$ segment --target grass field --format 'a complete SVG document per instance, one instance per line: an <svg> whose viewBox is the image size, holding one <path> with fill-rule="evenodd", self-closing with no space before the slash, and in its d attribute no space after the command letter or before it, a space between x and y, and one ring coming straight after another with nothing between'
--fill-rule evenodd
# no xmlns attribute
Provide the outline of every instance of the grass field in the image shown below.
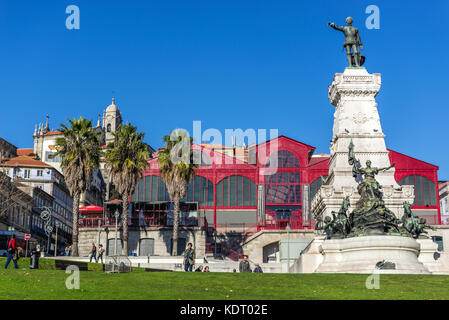
<svg viewBox="0 0 449 320"><path fill-rule="evenodd" d="M250 274L228 273L192 273L174 272L152 273L138 269L128 274L105 274L101 272L101 265L90 264L88 269L97 271L80 272L80 290L68 290L64 284L68 275L64 271L54 270L54 261L40 259L40 270L29 270L29 259L20 259L19 264L20 269L15 270L11 264L7 270L2 269L6 260L0 257L0 299L58 299L70 300L101 299L128 299L135 300L144 299L205 300L209 299L224 300L236 300L253 299L257 300L284 299L422 299L428 300L449 299L449 276L385 275L380 275L380 290L367 290L365 284L368 275L303 274Z"/></svg>

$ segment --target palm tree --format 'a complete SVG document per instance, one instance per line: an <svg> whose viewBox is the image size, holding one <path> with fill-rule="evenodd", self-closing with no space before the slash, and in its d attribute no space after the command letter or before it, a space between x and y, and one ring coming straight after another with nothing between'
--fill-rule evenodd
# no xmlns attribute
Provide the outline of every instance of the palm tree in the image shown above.
<svg viewBox="0 0 449 320"><path fill-rule="evenodd" d="M78 221L80 196L85 193L92 176L92 172L94 168L98 168L100 155L100 144L97 133L93 130L91 120L82 118L69 120L70 128L61 123L61 130L64 136L56 140L57 152L53 157L61 156L62 160L61 165L67 186L73 199L73 219L72 248L73 256L78 256Z"/></svg>
<svg viewBox="0 0 449 320"><path fill-rule="evenodd" d="M106 154L106 165L109 170L112 182L122 199L123 231L123 255L128 255L128 198L133 193L138 180L143 174L144 169L148 166L149 148L147 144L143 142L144 133L137 132L137 128L128 123L128 124L120 126L116 132L113 132L114 137L114 141L108 144Z"/></svg>
<svg viewBox="0 0 449 320"><path fill-rule="evenodd" d="M166 145L165 149L161 150L158 157L159 169L166 186L171 199L174 203L173 243L172 248L172 254L173 256L177 255L178 247L179 218L180 208L180 201L186 194L189 182L194 176L197 165L193 163L193 155L191 151L191 146L193 139L189 137L186 131L182 129L177 129L172 131L170 136L164 136L163 139L165 141Z"/></svg>

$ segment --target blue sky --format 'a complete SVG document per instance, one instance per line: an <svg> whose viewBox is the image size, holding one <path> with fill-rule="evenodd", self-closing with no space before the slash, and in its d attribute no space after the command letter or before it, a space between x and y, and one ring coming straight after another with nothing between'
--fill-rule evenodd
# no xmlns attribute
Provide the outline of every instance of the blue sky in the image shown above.
<svg viewBox="0 0 449 320"><path fill-rule="evenodd" d="M83 116L96 120L114 95L125 119L146 133L146 141L156 148L162 145L161 137L177 126L192 130L192 121L201 119L203 128L217 128L223 132L227 128L279 129L280 133L316 147L318 153L329 153L334 108L328 101L327 88L336 72L342 72L347 64L341 46L344 37L327 26L328 20L342 25L347 15L352 15L364 41L367 71L382 74L382 90L377 98L383 128L389 148L440 166L439 179L449 179L448 119L449 64L447 56L449 49L448 1L328 1L242 0L150 1L132 0L124 1L82 0L12 1L0 0L0 109L2 113L0 136L20 147L33 147L32 134L36 123L45 121L45 114L50 114L50 126L55 129L68 118ZM80 30L67 30L65 8L72 3L80 8L81 19ZM380 30L367 30L365 8L372 3L380 8Z"/></svg>

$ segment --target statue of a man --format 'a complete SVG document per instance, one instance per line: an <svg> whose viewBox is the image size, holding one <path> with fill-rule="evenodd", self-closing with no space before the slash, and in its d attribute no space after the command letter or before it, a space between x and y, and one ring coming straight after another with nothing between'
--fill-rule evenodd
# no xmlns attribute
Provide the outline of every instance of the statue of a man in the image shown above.
<svg viewBox="0 0 449 320"><path fill-rule="evenodd" d="M344 47L346 50L349 67L352 68L353 66L353 59L356 67L360 67L364 61L359 51L358 52L358 47L363 50L363 45L360 38L358 29L352 26L353 20L352 16L346 19L347 26L342 27L338 26L334 23L329 22L328 25L334 29L343 32L345 36Z"/></svg>

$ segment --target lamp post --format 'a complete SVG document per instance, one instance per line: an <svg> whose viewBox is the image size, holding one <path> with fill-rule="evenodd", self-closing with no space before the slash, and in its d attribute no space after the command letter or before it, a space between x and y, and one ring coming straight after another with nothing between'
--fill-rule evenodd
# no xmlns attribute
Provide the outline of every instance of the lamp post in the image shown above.
<svg viewBox="0 0 449 320"><path fill-rule="evenodd" d="M288 263L288 273L290 273L290 238L289 233L291 229L289 223L288 223L286 227L287 235L287 247L288 255L287 253Z"/></svg>
<svg viewBox="0 0 449 320"><path fill-rule="evenodd" d="M100 234L101 230L100 227L101 223L101 219L98 219L98 241L97 246L101 245L100 244Z"/></svg>
<svg viewBox="0 0 449 320"><path fill-rule="evenodd" d="M55 229L56 227L55 234L55 248L54 255L56 258L57 254L58 238L58 224L55 220Z"/></svg>
<svg viewBox="0 0 449 320"><path fill-rule="evenodd" d="M214 243L215 241L214 246L214 258L216 258L217 254L217 232L214 228Z"/></svg>
<svg viewBox="0 0 449 320"><path fill-rule="evenodd" d="M115 250L114 254L116 257L117 253L117 245L118 229L118 219L120 215L119 211L117 210L119 209L116 209L115 214L115 245L114 252Z"/></svg>

